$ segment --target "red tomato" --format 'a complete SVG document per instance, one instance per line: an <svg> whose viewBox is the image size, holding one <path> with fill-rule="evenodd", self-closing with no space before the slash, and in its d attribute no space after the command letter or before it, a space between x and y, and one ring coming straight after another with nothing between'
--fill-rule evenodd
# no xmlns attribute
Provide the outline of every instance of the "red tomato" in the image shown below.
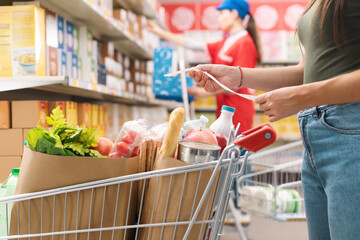
<svg viewBox="0 0 360 240"><path fill-rule="evenodd" d="M131 139L135 139L138 133L135 131L131 130L128 132L128 136L129 135L133 138Z"/></svg>
<svg viewBox="0 0 360 240"><path fill-rule="evenodd" d="M130 150L129 145L127 143L123 142L118 142L117 145L117 149L118 153L122 156L124 156L128 154L129 154Z"/></svg>
<svg viewBox="0 0 360 240"><path fill-rule="evenodd" d="M134 157L138 155L139 147L137 146L135 146L131 155L131 157Z"/></svg>
<svg viewBox="0 0 360 240"><path fill-rule="evenodd" d="M131 144L133 143L134 139L130 134L126 134L128 135L123 136L121 140L121 141L126 143L130 145Z"/></svg>

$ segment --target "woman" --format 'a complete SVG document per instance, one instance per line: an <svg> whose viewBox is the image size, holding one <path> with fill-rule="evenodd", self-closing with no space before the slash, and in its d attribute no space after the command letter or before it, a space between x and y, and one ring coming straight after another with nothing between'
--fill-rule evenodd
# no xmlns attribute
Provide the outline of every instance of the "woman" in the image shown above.
<svg viewBox="0 0 360 240"><path fill-rule="evenodd" d="M237 68L218 65L210 65L198 66L199 69L210 73L227 86L249 87L269 92L258 96L255 100L271 121L276 121L297 113L305 149L302 173L302 179L309 236L310 240L319 239L348 240L359 239L360 233L360 211L358 206L360 197L360 159L357 149L360 145L360 0L311 0L305 12L299 22L297 31L301 42L305 49L304 58L297 66L269 69L243 69L243 79L240 75ZM191 71L190 76L208 91L216 91L220 88L201 72Z"/></svg>
<svg viewBox="0 0 360 240"><path fill-rule="evenodd" d="M260 43L258 38L258 34L255 22L249 11L249 4L243 0L224 0L217 8L220 12L219 20L223 31L230 34L219 41L210 43L199 43L164 30L152 22L149 22L149 30L166 40L170 41L189 49L200 51L206 51L209 55L211 59L211 63L218 64L222 64L232 66L242 66L250 68L254 68L257 63L261 61L261 54ZM240 133L251 128L253 123L253 119L255 112L253 103L247 100L240 99L235 95L220 89L215 92L209 93L198 87L189 88L189 94L199 97L204 97L216 94L217 106L216 114L218 118L220 116L222 104L236 108L233 118L233 122L235 126L240 122ZM250 90L246 88L236 89L237 93L251 94Z"/></svg>

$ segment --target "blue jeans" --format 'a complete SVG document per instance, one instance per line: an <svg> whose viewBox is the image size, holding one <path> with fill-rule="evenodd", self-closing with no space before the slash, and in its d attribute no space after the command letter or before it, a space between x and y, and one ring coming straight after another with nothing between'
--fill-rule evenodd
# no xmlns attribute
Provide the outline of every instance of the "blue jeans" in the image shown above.
<svg viewBox="0 0 360 240"><path fill-rule="evenodd" d="M351 240L360 239L360 102L337 105L328 105L311 108L303 111L298 114L300 129L305 149L302 173L302 180L304 192L305 205L309 235L309 240Z"/></svg>

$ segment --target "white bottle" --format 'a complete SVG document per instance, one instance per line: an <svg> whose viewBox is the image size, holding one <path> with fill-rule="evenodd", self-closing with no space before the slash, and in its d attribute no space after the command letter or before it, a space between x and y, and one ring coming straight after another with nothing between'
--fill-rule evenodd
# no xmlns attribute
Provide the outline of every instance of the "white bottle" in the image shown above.
<svg viewBox="0 0 360 240"><path fill-rule="evenodd" d="M220 146L222 150L226 147L228 139L229 139L231 131L233 127L232 117L233 117L235 110L236 109L225 105L222 106L221 114L218 119L217 119L211 124L210 129L214 132L216 136L218 141L218 145Z"/></svg>

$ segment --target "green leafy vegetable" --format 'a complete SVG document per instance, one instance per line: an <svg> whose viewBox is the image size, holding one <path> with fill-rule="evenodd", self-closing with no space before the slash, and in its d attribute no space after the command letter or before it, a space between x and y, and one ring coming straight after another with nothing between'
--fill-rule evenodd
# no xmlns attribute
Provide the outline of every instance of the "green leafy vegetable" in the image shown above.
<svg viewBox="0 0 360 240"><path fill-rule="evenodd" d="M40 126L29 131L26 138L30 149L34 151L55 155L72 156L81 156L104 157L99 152L89 147L96 147L98 142L98 138L96 135L96 129L87 129L84 124L81 127L77 126L72 126L66 125L66 120L59 106L52 110L50 117L46 117L47 123L53 128L47 130Z"/></svg>

